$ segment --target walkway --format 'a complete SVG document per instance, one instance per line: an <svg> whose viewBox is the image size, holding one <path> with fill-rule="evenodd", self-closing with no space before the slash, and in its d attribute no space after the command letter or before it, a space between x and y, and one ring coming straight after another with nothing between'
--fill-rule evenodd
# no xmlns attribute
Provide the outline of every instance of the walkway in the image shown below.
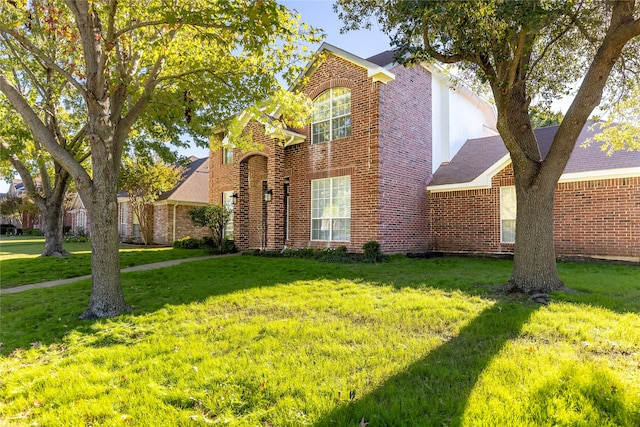
<svg viewBox="0 0 640 427"><path fill-rule="evenodd" d="M220 257L233 256L238 254L229 254L227 255L215 255L198 257L172 260L154 263L135 266L121 269L121 273L143 271L162 268L174 266L188 262L204 260ZM90 279L92 275L86 275L77 277L58 280L34 284L24 285L6 289L1 289L0 294L12 294L34 289L47 288L67 284L86 279Z"/></svg>

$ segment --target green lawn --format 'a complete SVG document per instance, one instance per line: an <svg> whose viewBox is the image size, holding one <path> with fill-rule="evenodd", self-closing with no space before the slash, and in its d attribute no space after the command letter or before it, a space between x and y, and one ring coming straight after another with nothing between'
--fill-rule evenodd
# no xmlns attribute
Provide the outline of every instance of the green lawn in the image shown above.
<svg viewBox="0 0 640 427"><path fill-rule="evenodd" d="M388 264L329 265L310 260L233 257L188 263L177 267L122 275L125 297L135 310L116 319L81 323L77 318L89 301L89 280L59 287L2 296L0 341L4 346L0 360L0 417L7 425L94 426L220 425L241 426L636 426L640 425L640 268L633 266L560 263L561 276L568 286L588 293L555 295L549 307L535 305L520 297L495 295L475 285L494 285L507 281L512 265L510 261L455 258L424 260L393 257Z"/></svg>
<svg viewBox="0 0 640 427"><path fill-rule="evenodd" d="M38 257L44 249L44 238L27 236L10 238L4 237L0 238L0 290L22 285L81 276L91 274L91 243L65 243L63 247L73 255L64 258L50 257ZM154 247L148 248L123 245L120 249L121 268L169 260L207 255L203 250L195 250L175 249L168 247Z"/></svg>

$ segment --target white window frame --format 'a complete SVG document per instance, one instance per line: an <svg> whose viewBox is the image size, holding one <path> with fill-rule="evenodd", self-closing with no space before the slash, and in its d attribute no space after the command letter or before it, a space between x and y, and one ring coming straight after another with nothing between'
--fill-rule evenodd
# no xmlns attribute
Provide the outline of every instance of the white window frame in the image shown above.
<svg viewBox="0 0 640 427"><path fill-rule="evenodd" d="M234 225L233 221L234 219L234 210L233 197L234 191L226 191L222 193L222 202L223 206L227 208L230 212L229 221L225 224L223 232L223 237L233 241Z"/></svg>
<svg viewBox="0 0 640 427"><path fill-rule="evenodd" d="M516 195L514 186L505 186L500 188L500 242L504 244L515 244L516 235L515 234L516 224L517 206ZM505 236L505 222L507 221L513 222L513 230L510 234L514 239L507 239ZM504 205L508 203L513 203L513 208ZM512 213L508 212L512 210Z"/></svg>
<svg viewBox="0 0 640 427"><path fill-rule="evenodd" d="M351 177L347 175L338 177L313 180L311 182L311 221L310 240L315 241L350 242L351 220ZM346 239L341 236L335 237L334 230L339 222L346 222L347 226L343 230L346 234ZM342 200L334 196L336 191L340 191L340 185L345 185L348 199ZM319 232L328 231L328 238L324 238L314 237L314 230ZM325 206L321 208L318 205L321 200L325 200ZM315 226L320 221L320 227ZM325 189L319 188L324 184Z"/></svg>
<svg viewBox="0 0 640 427"><path fill-rule="evenodd" d="M335 87L327 90L318 95L313 102L313 108L311 129L312 143L313 144L328 142L339 139L347 138L351 136L351 130L352 126L351 119L351 89L344 87ZM334 98L339 96L333 94L340 90L340 91L344 90L348 95L348 112L341 114L334 111ZM329 106L328 117L320 120L317 119L317 109L320 102L320 98L327 94L329 95L328 100ZM334 133L334 124L337 120L347 118L349 122L348 127L348 134L343 136L337 137ZM328 130L329 138L321 141L317 141L317 135L314 129L316 126L326 122L330 125Z"/></svg>

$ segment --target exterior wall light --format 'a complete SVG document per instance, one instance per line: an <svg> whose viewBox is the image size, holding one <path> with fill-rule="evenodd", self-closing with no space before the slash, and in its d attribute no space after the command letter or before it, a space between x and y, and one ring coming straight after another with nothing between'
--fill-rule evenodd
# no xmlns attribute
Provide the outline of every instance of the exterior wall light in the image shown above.
<svg viewBox="0 0 640 427"><path fill-rule="evenodd" d="M272 200L273 190L271 189L269 189L264 192L264 200L265 202L269 202Z"/></svg>
<svg viewBox="0 0 640 427"><path fill-rule="evenodd" d="M238 194L234 192L231 197L232 197L232 205L236 205L238 200Z"/></svg>

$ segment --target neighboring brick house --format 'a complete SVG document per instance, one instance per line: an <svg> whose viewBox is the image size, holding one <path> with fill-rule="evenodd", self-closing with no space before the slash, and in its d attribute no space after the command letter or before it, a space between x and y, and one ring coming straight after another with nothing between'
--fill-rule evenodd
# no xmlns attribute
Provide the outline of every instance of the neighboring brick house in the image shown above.
<svg viewBox="0 0 640 427"><path fill-rule="evenodd" d="M205 157L200 159L192 158L190 163L185 166L185 171L181 180L172 190L164 193L154 202L152 211L153 243L161 245L171 245L174 241L189 236L197 239L211 234L208 228L193 226L187 212L195 207L207 205L209 189L209 159ZM125 241L131 240L136 241L140 239L139 222L133 213L129 200L125 192L120 192L118 196L119 217L119 227L121 238Z"/></svg>
<svg viewBox="0 0 640 427"><path fill-rule="evenodd" d="M556 189L554 209L554 231L556 254L561 255L601 257L640 261L640 152L620 151L607 156L595 142L583 148L582 143L594 134L592 121L585 126ZM515 239L515 216L516 210L513 171L509 155L500 136L468 140L452 160L438 169L428 187L431 225L430 231L433 250L449 252L512 253ZM558 126L535 130L543 156L547 154Z"/></svg>
<svg viewBox="0 0 640 427"><path fill-rule="evenodd" d="M407 68L393 63L393 52L385 52L366 60L324 43L319 50L320 55L311 63L295 88L308 95L315 102L312 124L303 129L287 130L284 140L275 139L256 122L246 119L246 127L256 142L264 147L263 151L244 153L230 146L210 154L211 181L209 199L210 203L224 203L234 209L233 233L238 249L263 248L279 250L286 246L295 248L312 247L320 248L346 246L349 251L361 251L364 243L373 240L380 242L384 252L415 252L430 249L430 221L425 187L432 178L433 164L448 160L468 138L494 135L496 117L492 107L464 88L450 89L447 79L430 68L421 66Z"/></svg>
<svg viewBox="0 0 640 427"><path fill-rule="evenodd" d="M78 193L75 193L71 201L69 209L65 212L65 224L67 224L67 216L70 216L70 220L68 223L70 233L74 235L82 235L90 237L91 233L89 220L88 211Z"/></svg>

